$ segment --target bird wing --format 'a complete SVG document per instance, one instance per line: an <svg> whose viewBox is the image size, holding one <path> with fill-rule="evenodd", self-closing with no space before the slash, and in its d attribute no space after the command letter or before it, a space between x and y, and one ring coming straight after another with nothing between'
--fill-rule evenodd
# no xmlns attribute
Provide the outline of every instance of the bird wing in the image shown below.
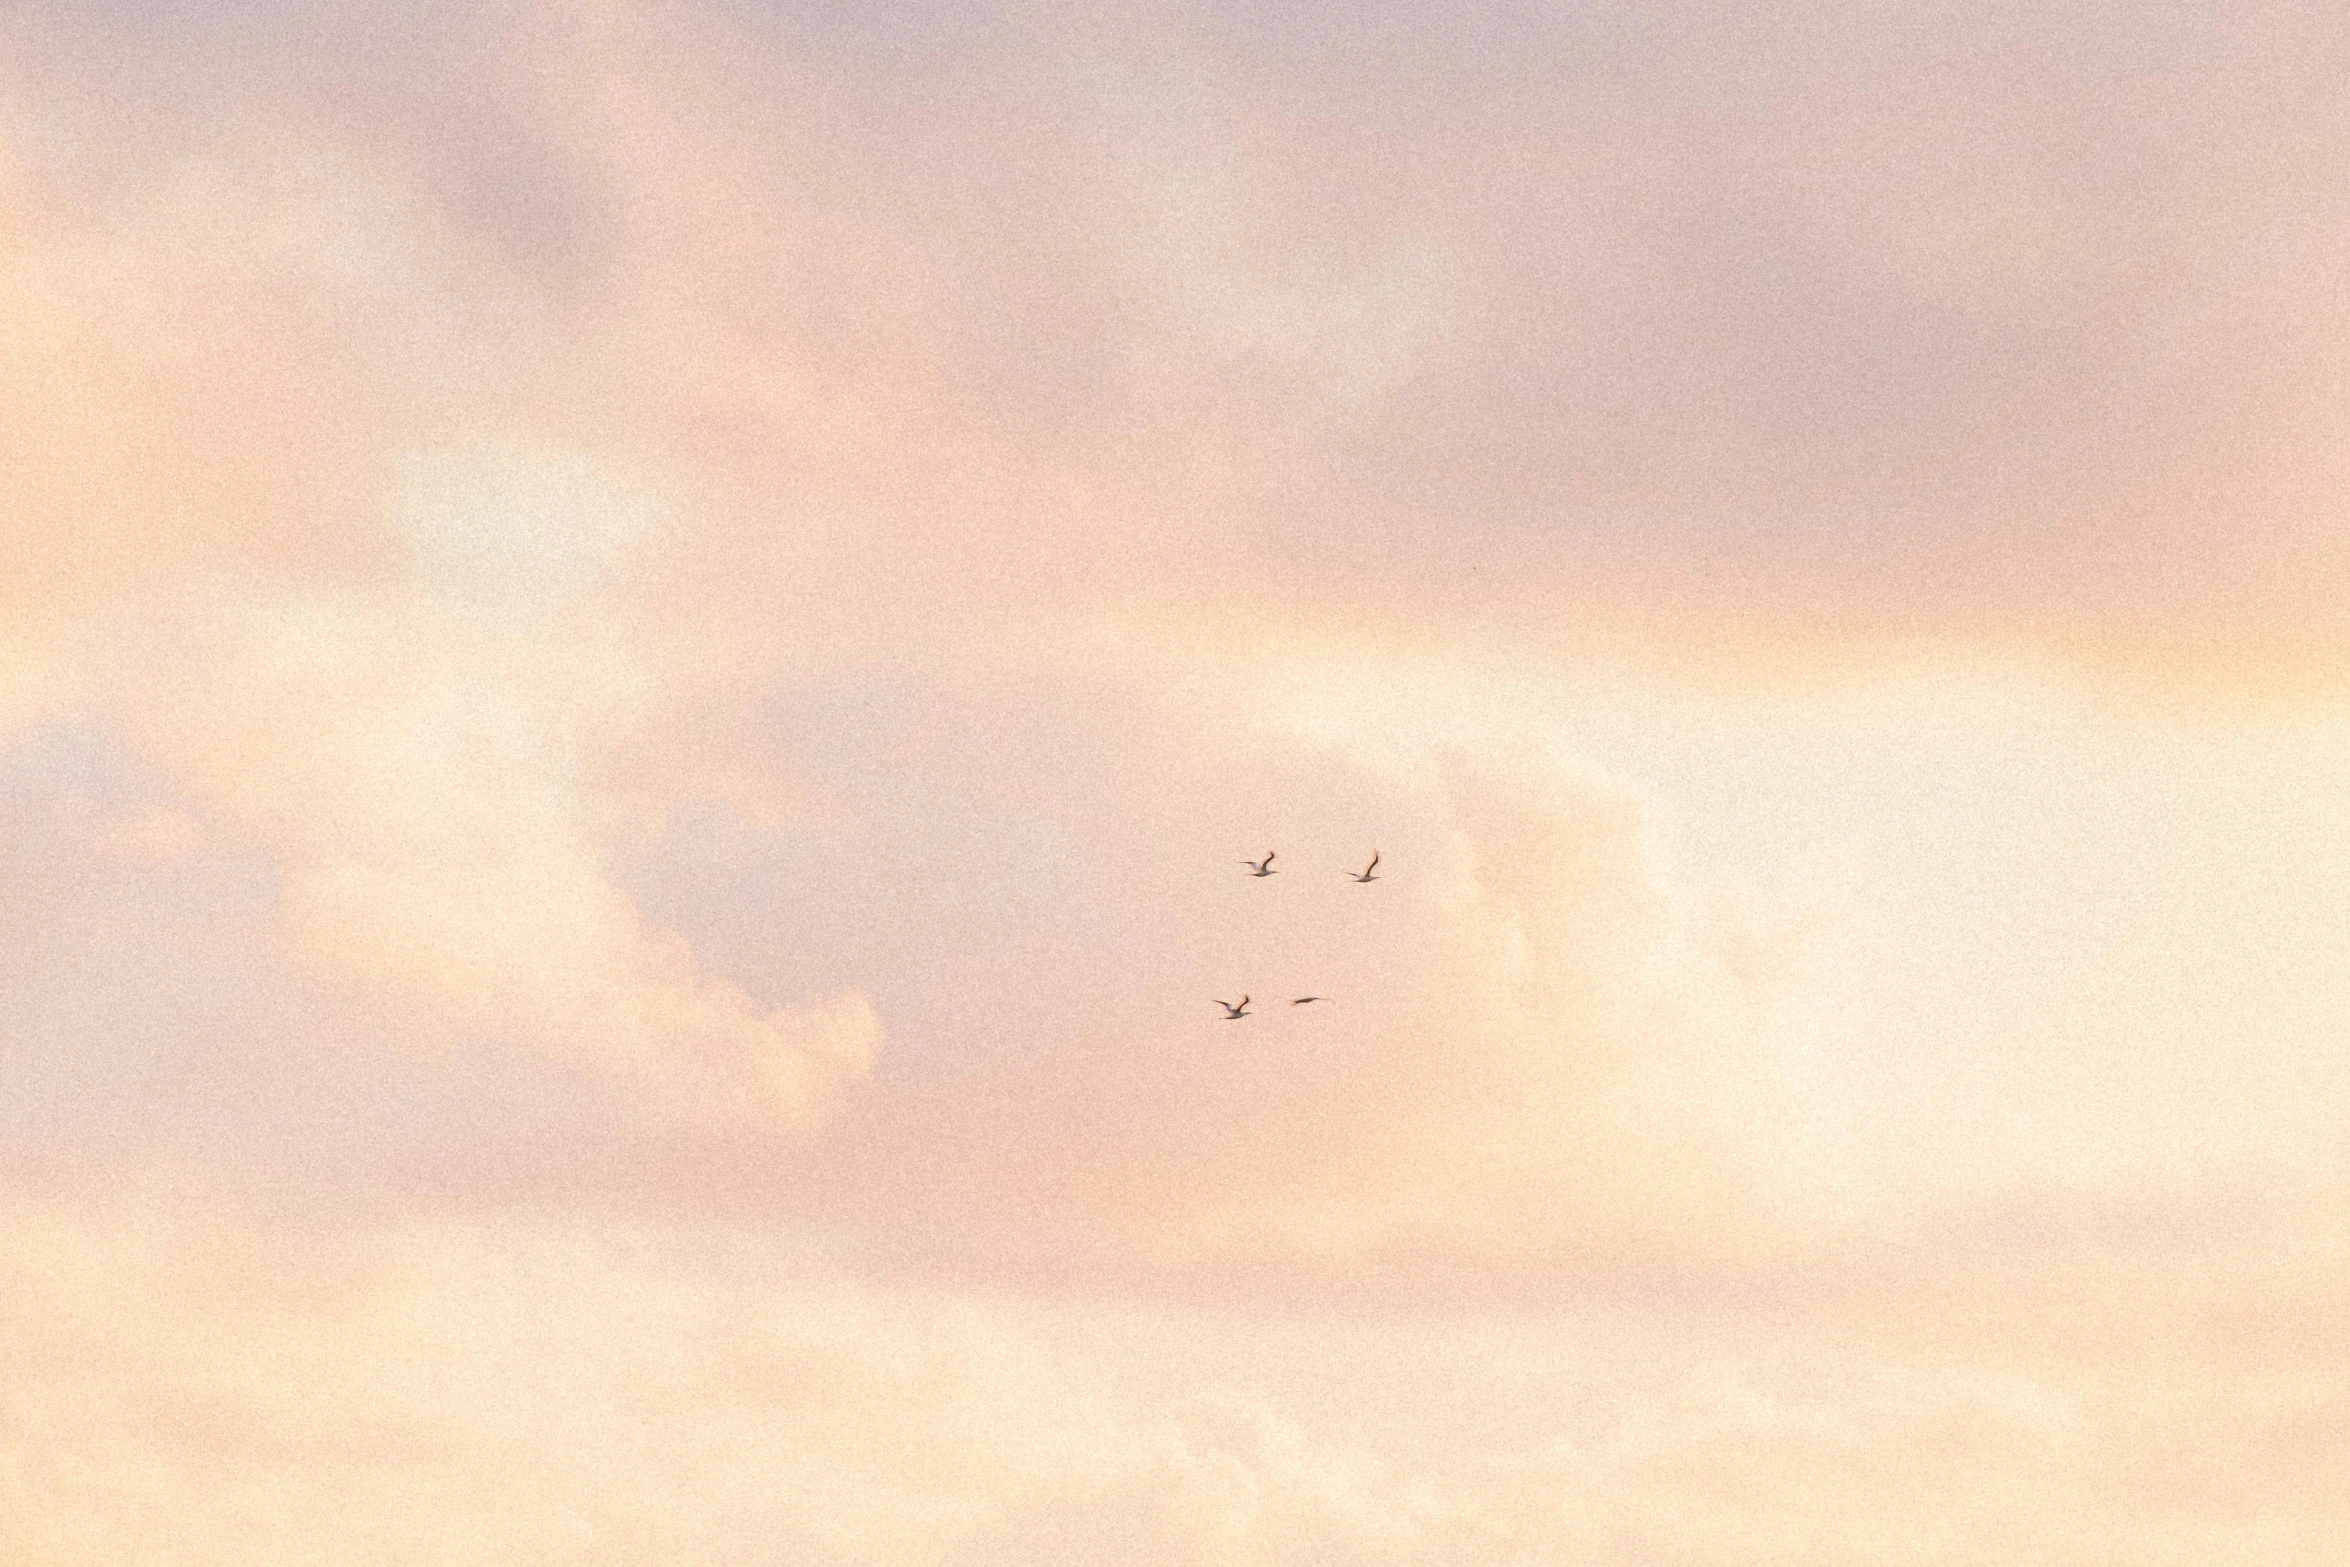
<svg viewBox="0 0 2350 1567"><path fill-rule="evenodd" d="M1379 852L1375 850L1372 859L1366 867L1366 876L1370 871L1375 869L1380 860Z"/></svg>

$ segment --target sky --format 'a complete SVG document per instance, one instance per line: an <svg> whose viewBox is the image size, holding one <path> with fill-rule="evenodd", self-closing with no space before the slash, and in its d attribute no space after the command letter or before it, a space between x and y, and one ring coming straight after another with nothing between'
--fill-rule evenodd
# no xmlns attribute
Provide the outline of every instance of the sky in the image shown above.
<svg viewBox="0 0 2350 1567"><path fill-rule="evenodd" d="M2350 953L2350 337L2339 326L2350 215L2350 21L2312 4L2100 3L859 4L857 0L506 0L470 7L98 0L4 8L0 97L0 1556L35 1567L250 1563L1671 1567L2338 1563L2350 1549L2350 1048L2341 1026Z"/></svg>

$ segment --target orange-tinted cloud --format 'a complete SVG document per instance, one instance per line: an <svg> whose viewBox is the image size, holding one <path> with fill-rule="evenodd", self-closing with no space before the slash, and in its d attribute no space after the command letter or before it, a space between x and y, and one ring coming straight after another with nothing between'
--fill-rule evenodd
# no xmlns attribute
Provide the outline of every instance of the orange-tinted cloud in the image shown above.
<svg viewBox="0 0 2350 1567"><path fill-rule="evenodd" d="M373 6L26 16L0 58L0 932L0 1165L11 1182L0 1539L34 1562L130 1556L724 1560L754 1547L834 1560L1863 1560L2337 1558L2341 1510L2308 1481L2342 1444L2338 1312L2344 895L2338 288L2341 27L2282 8L1640 10L857 11L674 4L502 8L395 30ZM241 1207L240 1182L314 1203L306 1242ZM846 1263L783 1278L754 1256L812 1232ZM184 1205L94 1195L161 1163Z"/></svg>
<svg viewBox="0 0 2350 1567"><path fill-rule="evenodd" d="M2191 1562L2254 1540L2269 1560L2318 1564L2341 1547L2345 1522L2329 1485L2346 1440L2339 1314L2315 1270L2262 1271L2288 1349L2265 1363L2230 1346L2236 1330L2147 1304L2132 1258L2039 1280L2009 1264L1968 1282L1929 1272L1868 1291L1842 1276L1807 1294L1553 1301L1542 1312L1480 1322L1297 1313L1263 1323L1128 1305L1098 1312L888 1288L842 1271L806 1242L714 1226L665 1227L528 1216L336 1224L262 1211L184 1186L176 1199L11 1191L1 1253L0 1544L41 1567L165 1548L198 1565L287 1551L387 1560L715 1559L782 1549L807 1562L1018 1561L1055 1553L1168 1564L1346 1559L1441 1564L1599 1554L1731 1564L1769 1549L1803 1562L1932 1564L2021 1549L2049 1562Z"/></svg>

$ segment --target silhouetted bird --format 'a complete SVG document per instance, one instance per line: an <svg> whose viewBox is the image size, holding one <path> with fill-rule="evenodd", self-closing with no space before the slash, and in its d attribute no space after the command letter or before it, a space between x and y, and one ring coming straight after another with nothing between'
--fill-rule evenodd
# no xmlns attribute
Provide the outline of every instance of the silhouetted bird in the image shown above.
<svg viewBox="0 0 2350 1567"><path fill-rule="evenodd" d="M1273 851L1268 851L1262 861L1245 860L1241 862L1251 868L1254 875L1261 877L1277 873L1270 868L1275 857Z"/></svg>
<svg viewBox="0 0 2350 1567"><path fill-rule="evenodd" d="M1247 1015L1247 1010L1251 997L1245 994L1237 1004L1218 1001L1214 1003L1226 1009L1226 1020L1237 1020Z"/></svg>
<svg viewBox="0 0 2350 1567"><path fill-rule="evenodd" d="M1375 869L1380 859L1379 853L1375 850L1370 862L1361 873L1348 873L1351 879L1361 883L1366 883L1376 880Z"/></svg>

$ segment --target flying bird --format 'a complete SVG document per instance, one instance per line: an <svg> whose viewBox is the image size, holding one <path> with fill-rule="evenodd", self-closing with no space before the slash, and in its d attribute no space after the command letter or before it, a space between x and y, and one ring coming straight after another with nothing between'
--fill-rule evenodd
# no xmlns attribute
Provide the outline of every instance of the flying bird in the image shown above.
<svg viewBox="0 0 2350 1567"><path fill-rule="evenodd" d="M1275 856L1273 851L1268 851L1261 861L1245 860L1241 862L1251 867L1253 874L1262 877L1278 873L1271 869L1272 862Z"/></svg>
<svg viewBox="0 0 2350 1567"><path fill-rule="evenodd" d="M1250 995L1244 994L1239 1003L1227 1003L1217 999L1215 1004L1224 1007L1226 1012L1226 1020L1236 1020L1246 1015L1250 999Z"/></svg>
<svg viewBox="0 0 2350 1567"><path fill-rule="evenodd" d="M1377 879L1375 869L1381 857L1376 849L1369 863L1361 873L1348 873L1350 878L1360 883L1367 883Z"/></svg>
<svg viewBox="0 0 2350 1567"><path fill-rule="evenodd" d="M1290 1003L1293 1006L1322 1001L1328 999L1318 996L1307 996L1292 999Z"/></svg>

